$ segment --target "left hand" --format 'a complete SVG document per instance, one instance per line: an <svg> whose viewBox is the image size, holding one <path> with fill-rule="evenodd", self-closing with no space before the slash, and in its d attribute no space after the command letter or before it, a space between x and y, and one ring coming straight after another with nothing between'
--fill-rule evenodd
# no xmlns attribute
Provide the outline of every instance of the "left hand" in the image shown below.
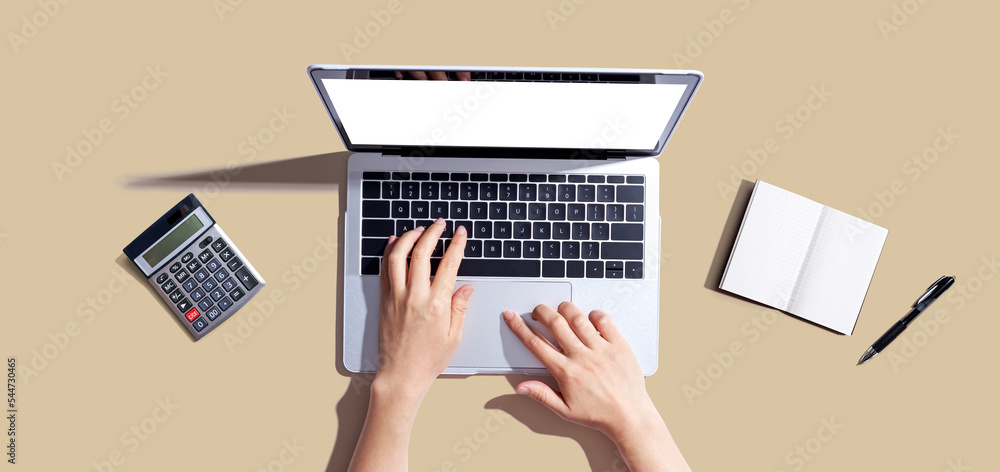
<svg viewBox="0 0 1000 472"><path fill-rule="evenodd" d="M385 250L381 270L381 296L379 326L379 367L372 387L383 386L394 395L408 395L415 398L422 398L435 378L446 368L460 342L465 314L474 287L466 285L453 292L458 269L466 247L467 231L464 227L457 227L438 268L432 285L430 278L430 257L445 227L444 220L439 219L426 228L419 227L404 234L397 239L391 238Z"/></svg>

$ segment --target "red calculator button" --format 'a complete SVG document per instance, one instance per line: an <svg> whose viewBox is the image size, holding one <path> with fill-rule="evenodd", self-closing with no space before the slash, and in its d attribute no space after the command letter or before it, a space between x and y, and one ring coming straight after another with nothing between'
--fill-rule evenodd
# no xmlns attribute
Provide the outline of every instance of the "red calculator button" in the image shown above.
<svg viewBox="0 0 1000 472"><path fill-rule="evenodd" d="M199 315L199 312L194 308L192 308L188 313L187 311L186 317L189 322L193 322Z"/></svg>

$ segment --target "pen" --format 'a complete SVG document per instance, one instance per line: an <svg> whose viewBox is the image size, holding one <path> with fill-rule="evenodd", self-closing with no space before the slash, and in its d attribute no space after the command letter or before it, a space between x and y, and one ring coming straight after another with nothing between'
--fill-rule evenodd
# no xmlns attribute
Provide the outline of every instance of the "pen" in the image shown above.
<svg viewBox="0 0 1000 472"><path fill-rule="evenodd" d="M942 276L928 288L924 294L913 304L911 309L903 318L898 321L869 347L860 359L857 365L863 364L882 351L906 329L910 323L916 319L919 315L948 289L955 281L955 277L951 276Z"/></svg>

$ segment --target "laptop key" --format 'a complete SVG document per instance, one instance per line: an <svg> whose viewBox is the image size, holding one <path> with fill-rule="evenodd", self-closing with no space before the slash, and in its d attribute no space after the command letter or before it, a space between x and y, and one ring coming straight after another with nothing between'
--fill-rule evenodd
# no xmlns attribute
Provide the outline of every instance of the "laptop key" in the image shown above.
<svg viewBox="0 0 1000 472"><path fill-rule="evenodd" d="M470 180L473 181L480 181L484 182L489 180L489 178L488 174L484 173L471 173L470 176Z"/></svg>
<svg viewBox="0 0 1000 472"><path fill-rule="evenodd" d="M478 200L478 184L474 183L462 183L460 187L460 198L463 200Z"/></svg>
<svg viewBox="0 0 1000 472"><path fill-rule="evenodd" d="M517 184L509 183L503 183L499 185L499 196L500 200L509 201L516 201L518 197L518 193Z"/></svg>
<svg viewBox="0 0 1000 472"><path fill-rule="evenodd" d="M508 179L512 182L526 182L528 177L527 178L527 174L510 174Z"/></svg>
<svg viewBox="0 0 1000 472"><path fill-rule="evenodd" d="M547 219L551 221L560 221L565 220L565 216L566 208L565 204L561 203L549 203L548 206Z"/></svg>
<svg viewBox="0 0 1000 472"><path fill-rule="evenodd" d="M549 176L549 182L558 183L566 182L567 177L563 174L552 174L550 175Z"/></svg>
<svg viewBox="0 0 1000 472"><path fill-rule="evenodd" d="M411 176L412 180L418 180L425 181L430 179L430 174L426 172L413 172Z"/></svg>
<svg viewBox="0 0 1000 472"><path fill-rule="evenodd" d="M396 199L400 198L400 182L393 182L382 182L382 199Z"/></svg>
<svg viewBox="0 0 1000 472"><path fill-rule="evenodd" d="M489 219L496 220L507 220L507 203L501 202L490 202L489 205Z"/></svg>
<svg viewBox="0 0 1000 472"><path fill-rule="evenodd" d="M361 260L361 275L379 275L380 263L381 263L380 258L374 257L363 257Z"/></svg>
<svg viewBox="0 0 1000 472"><path fill-rule="evenodd" d="M590 225L587 223L572 223L572 239L577 240L586 240L590 239Z"/></svg>
<svg viewBox="0 0 1000 472"><path fill-rule="evenodd" d="M577 201L584 202L591 202L595 201L596 186L587 184L589 185L581 185L577 186Z"/></svg>
<svg viewBox="0 0 1000 472"><path fill-rule="evenodd" d="M528 181L531 182L545 182L548 180L547 179L546 175L542 174L530 174L528 177Z"/></svg>
<svg viewBox="0 0 1000 472"><path fill-rule="evenodd" d="M380 201L375 200L371 201L362 201L362 217L388 218L390 215L390 201Z"/></svg>
<svg viewBox="0 0 1000 472"><path fill-rule="evenodd" d="M521 201L535 201L537 197L537 184L518 184L519 193L518 198Z"/></svg>
<svg viewBox="0 0 1000 472"><path fill-rule="evenodd" d="M581 242L581 253L580 257L584 259L600 259L600 248L599 243L595 242Z"/></svg>
<svg viewBox="0 0 1000 472"><path fill-rule="evenodd" d="M538 189L538 201L556 201L556 185L552 184L539 184Z"/></svg>
<svg viewBox="0 0 1000 472"><path fill-rule="evenodd" d="M546 241L542 243L542 254L543 258L550 259L556 259L560 258L560 243L556 241Z"/></svg>
<svg viewBox="0 0 1000 472"><path fill-rule="evenodd" d="M410 217L415 218L429 218L429 202L425 201L413 201L411 205Z"/></svg>
<svg viewBox="0 0 1000 472"><path fill-rule="evenodd" d="M440 198L447 200L459 200L459 184L455 182L442 182L440 185Z"/></svg>
<svg viewBox="0 0 1000 472"><path fill-rule="evenodd" d="M569 278L583 278L585 274L585 261L566 261L566 276Z"/></svg>
<svg viewBox="0 0 1000 472"><path fill-rule="evenodd" d="M597 240L601 241L608 240L610 236L610 225L607 223L593 223L591 226L591 239Z"/></svg>
<svg viewBox="0 0 1000 472"><path fill-rule="evenodd" d="M419 183L410 181L408 182L403 182L401 185L401 192L402 198L407 199L418 199L420 196L420 192Z"/></svg>
<svg viewBox="0 0 1000 472"><path fill-rule="evenodd" d="M396 220L396 236L401 236L405 233L415 228L415 224L414 220Z"/></svg>
<svg viewBox="0 0 1000 472"><path fill-rule="evenodd" d="M390 172L368 171L364 171L363 174L363 180L386 180L390 178Z"/></svg>
<svg viewBox="0 0 1000 472"><path fill-rule="evenodd" d="M617 188L617 196L616 198L618 202L643 202L643 187L636 185L619 185Z"/></svg>
<svg viewBox="0 0 1000 472"><path fill-rule="evenodd" d="M586 206L583 204L577 204L573 203L567 205L567 219L571 221L586 221Z"/></svg>
<svg viewBox="0 0 1000 472"><path fill-rule="evenodd" d="M575 241L571 242L562 242L562 259L578 259L580 256L580 243Z"/></svg>
<svg viewBox="0 0 1000 472"><path fill-rule="evenodd" d="M569 184L562 184L558 186L557 193L558 191L557 197L559 201L566 202L571 202L576 200L576 186Z"/></svg>
<svg viewBox="0 0 1000 472"><path fill-rule="evenodd" d="M392 220L362 220L362 236L385 237L387 238L394 234L394 224Z"/></svg>
<svg viewBox="0 0 1000 472"><path fill-rule="evenodd" d="M528 220L544 220L546 212L546 207L544 203L529 203L527 208L528 212Z"/></svg>
<svg viewBox="0 0 1000 472"><path fill-rule="evenodd" d="M490 176L490 181L493 182L506 182L508 179L507 174L503 173L491 173Z"/></svg>
<svg viewBox="0 0 1000 472"><path fill-rule="evenodd" d="M361 250L362 256L380 256L384 254L385 248L388 242L388 239L380 238L362 238Z"/></svg>
<svg viewBox="0 0 1000 472"><path fill-rule="evenodd" d="M435 200L439 198L439 191L440 187L438 182L421 182L421 198L428 200Z"/></svg>
<svg viewBox="0 0 1000 472"><path fill-rule="evenodd" d="M562 261L543 261L542 266L542 276L545 277L561 278L565 277L565 263Z"/></svg>
<svg viewBox="0 0 1000 472"><path fill-rule="evenodd" d="M625 215L626 213L626 221L630 221L639 222L643 221L644 215L644 210L642 205L630 204L626 206Z"/></svg>
<svg viewBox="0 0 1000 472"><path fill-rule="evenodd" d="M566 240L570 239L571 235L570 227L570 223L561 222L557 222L552 224L552 235L553 239L562 240Z"/></svg>
<svg viewBox="0 0 1000 472"><path fill-rule="evenodd" d="M362 194L363 198L371 198L375 199L380 198L381 192L381 186L379 182L371 181L363 181Z"/></svg>
<svg viewBox="0 0 1000 472"><path fill-rule="evenodd" d="M611 225L611 240L618 241L642 241L643 237L643 225L635 223L616 223Z"/></svg>
<svg viewBox="0 0 1000 472"><path fill-rule="evenodd" d="M639 175L637 176L627 176L626 179L626 183L631 184L640 184L644 183L644 176Z"/></svg>
<svg viewBox="0 0 1000 472"><path fill-rule="evenodd" d="M533 225L533 239L538 239L540 240L549 239L551 234L551 224L548 222L534 222Z"/></svg>
<svg viewBox="0 0 1000 472"><path fill-rule="evenodd" d="M446 173L431 173L431 180L442 182L440 181L447 181L449 178L449 174L445 172Z"/></svg>
<svg viewBox="0 0 1000 472"><path fill-rule="evenodd" d="M441 218L445 219L449 218L449 206L448 202L440 201L430 202L430 218L433 219Z"/></svg>
<svg viewBox="0 0 1000 472"><path fill-rule="evenodd" d="M450 219L458 219L467 218L468 212L468 202L450 202Z"/></svg>
<svg viewBox="0 0 1000 472"><path fill-rule="evenodd" d="M408 218L409 214L410 206L408 202L404 201L393 201L391 206L392 210L392 218Z"/></svg>
<svg viewBox="0 0 1000 472"><path fill-rule="evenodd" d="M514 220L523 220L527 219L527 204L523 203L512 202L508 206L508 213L509 219Z"/></svg>
<svg viewBox="0 0 1000 472"><path fill-rule="evenodd" d="M607 221L624 221L624 206L620 204L610 204L606 206L606 217Z"/></svg>
<svg viewBox="0 0 1000 472"><path fill-rule="evenodd" d="M606 270L623 270L624 268L624 263L621 261L607 261L606 260L605 265Z"/></svg>
<svg viewBox="0 0 1000 472"><path fill-rule="evenodd" d="M588 183L604 183L606 178L602 175L588 175L587 178Z"/></svg>
<svg viewBox="0 0 1000 472"><path fill-rule="evenodd" d="M458 276L462 277L475 276L518 277L539 277L541 270L541 261L526 259L517 260L487 259L470 259L468 260L463 260L458 271Z"/></svg>
<svg viewBox="0 0 1000 472"><path fill-rule="evenodd" d="M409 180L410 178L410 173L408 172L392 172L391 177L394 180Z"/></svg>
<svg viewBox="0 0 1000 472"><path fill-rule="evenodd" d="M604 221L605 217L604 205L598 204L587 204L587 221Z"/></svg>
<svg viewBox="0 0 1000 472"><path fill-rule="evenodd" d="M643 257L643 244L635 242L603 242L601 245L601 258L608 259L641 260Z"/></svg>
<svg viewBox="0 0 1000 472"><path fill-rule="evenodd" d="M521 258L521 241L503 241L503 258Z"/></svg>
<svg viewBox="0 0 1000 472"><path fill-rule="evenodd" d="M466 244L464 256L468 258L473 257L482 257L483 253L483 249L482 240L468 239ZM463 260L462 265L468 264L468 260Z"/></svg>
<svg viewBox="0 0 1000 472"><path fill-rule="evenodd" d="M624 183L625 181L624 176L618 175L607 176L607 182L610 183Z"/></svg>
<svg viewBox="0 0 1000 472"><path fill-rule="evenodd" d="M483 253L484 257L491 258L501 258L503 251L502 242L497 240L489 240L483 242Z"/></svg>
<svg viewBox="0 0 1000 472"><path fill-rule="evenodd" d="M461 182L468 181L469 179L469 174L467 173L451 173L451 180Z"/></svg>
<svg viewBox="0 0 1000 472"><path fill-rule="evenodd" d="M498 221L494 223L493 233L493 237L500 239L508 239L512 238L512 223L508 221Z"/></svg>
<svg viewBox="0 0 1000 472"><path fill-rule="evenodd" d="M586 266L586 278L603 278L604 274L604 269L602 261L587 261Z"/></svg>
<svg viewBox="0 0 1000 472"><path fill-rule="evenodd" d="M513 222L513 238L518 239L530 239L532 234L531 229L531 222Z"/></svg>
<svg viewBox="0 0 1000 472"><path fill-rule="evenodd" d="M473 225L473 237L481 239L493 237L492 232L492 223L488 221L476 221Z"/></svg>
<svg viewBox="0 0 1000 472"><path fill-rule="evenodd" d="M524 241L522 244L522 256L525 258L536 258L536 259L541 257L541 243L538 241Z"/></svg>
<svg viewBox="0 0 1000 472"><path fill-rule="evenodd" d="M489 214L487 202L470 202L469 210L470 218L475 219L488 219Z"/></svg>
<svg viewBox="0 0 1000 472"><path fill-rule="evenodd" d="M615 186L611 185L597 185L597 202L614 202L615 192L614 190Z"/></svg>
<svg viewBox="0 0 1000 472"><path fill-rule="evenodd" d="M497 200L498 189L498 185L495 183L484 183L480 185L480 200Z"/></svg>
<svg viewBox="0 0 1000 472"><path fill-rule="evenodd" d="M568 177L568 181L572 183L582 183L586 182L586 175L575 174L573 175L569 175Z"/></svg>
<svg viewBox="0 0 1000 472"><path fill-rule="evenodd" d="M629 261L625 265L625 270L624 272L625 278L632 279L641 279L643 276L643 271L642 262Z"/></svg>

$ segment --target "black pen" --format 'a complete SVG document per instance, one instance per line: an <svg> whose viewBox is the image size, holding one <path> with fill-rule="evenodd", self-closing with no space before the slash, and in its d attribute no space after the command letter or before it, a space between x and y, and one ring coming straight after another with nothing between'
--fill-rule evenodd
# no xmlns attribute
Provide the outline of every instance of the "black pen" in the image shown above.
<svg viewBox="0 0 1000 472"><path fill-rule="evenodd" d="M898 321L869 347L860 359L857 365L863 364L882 351L906 329L910 323L916 319L919 315L948 289L955 281L955 277L951 276L942 276L928 288L926 292L914 303L911 309L903 318Z"/></svg>

